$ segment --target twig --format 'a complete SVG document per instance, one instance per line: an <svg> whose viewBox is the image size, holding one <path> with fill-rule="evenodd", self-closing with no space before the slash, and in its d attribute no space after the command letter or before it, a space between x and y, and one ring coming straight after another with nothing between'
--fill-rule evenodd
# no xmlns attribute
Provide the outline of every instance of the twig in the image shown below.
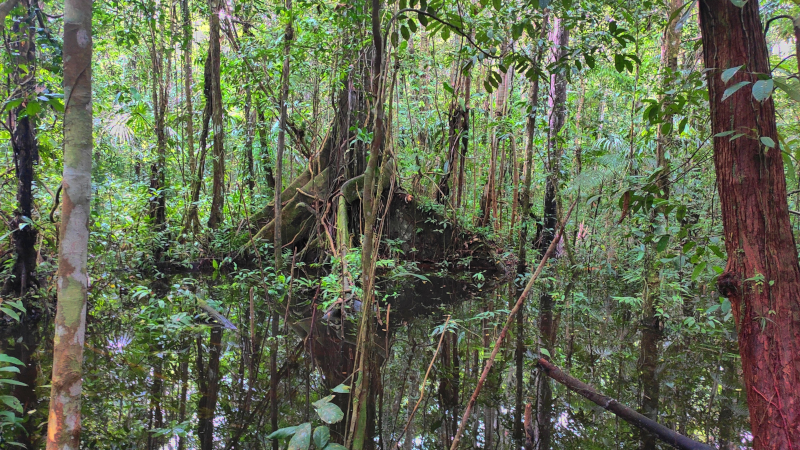
<svg viewBox="0 0 800 450"><path fill-rule="evenodd" d="M400 435L398 437L396 448L400 448L401 440L405 434L424 396L426 381L439 352L442 342L447 331L447 326L451 317L448 315L444 325L440 339L431 361L428 367L420 387L420 396L412 411L404 428ZM388 318L388 311L387 316Z"/></svg>
<svg viewBox="0 0 800 450"><path fill-rule="evenodd" d="M458 448L459 441L481 389L486 380L497 354L508 331L509 326L527 298L534 283L540 274L562 236L564 229L577 202L577 198L572 204L563 220L558 232L543 256L535 272L531 277L507 318L506 323L496 341L490 357L486 362L485 366L475 389L468 403L451 446L449 450L454 450Z"/></svg>

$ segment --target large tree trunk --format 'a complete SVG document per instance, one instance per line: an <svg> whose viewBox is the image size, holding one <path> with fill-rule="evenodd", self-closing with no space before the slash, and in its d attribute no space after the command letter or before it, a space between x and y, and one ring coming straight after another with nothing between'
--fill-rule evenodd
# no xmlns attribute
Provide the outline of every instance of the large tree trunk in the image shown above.
<svg viewBox="0 0 800 450"><path fill-rule="evenodd" d="M738 332L738 338L751 422L754 449L788 449L800 447L800 304L800 272L796 247L789 218L784 170L778 139L772 97L759 102L752 95L751 85L744 87L723 101L723 94L727 87L741 81L756 82L759 74L769 73L768 53L757 1L751 0L739 8L729 0L701 0L699 6L705 65L711 71L707 74L713 134L732 130L746 134L732 141L728 136L714 137L714 156L728 259L725 271L718 279L719 292L730 299ZM727 84L721 80L721 71L745 64Z"/></svg>
<svg viewBox="0 0 800 450"><path fill-rule="evenodd" d="M557 138L564 124L567 82L563 72L559 71L550 75L549 114L548 159L547 164L548 173L544 201L544 215L543 224L536 240L535 246L540 253L544 253L553 241L557 222L557 197L558 176L562 149ZM539 373L536 380L537 394L537 406L536 449L550 449L552 429L552 394L548 379L543 373ZM539 315L540 347L546 349L553 355L557 326L554 314L554 300L546 287L540 297ZM564 55L564 48L569 42L569 32L565 27L562 19L556 17L553 22L553 29L550 33L550 40L553 46L550 57L551 64L561 59Z"/></svg>
<svg viewBox="0 0 800 450"><path fill-rule="evenodd" d="M223 223L223 214L225 170L224 129L221 85L220 22L219 14L222 8L222 0L209 0L210 10L209 56L211 73L212 117L212 122L214 134L213 143L213 170L212 203L207 226L212 229L218 228Z"/></svg>
<svg viewBox="0 0 800 450"><path fill-rule="evenodd" d="M11 138L17 182L17 204L11 224L12 238L16 257L12 272L13 278L9 279L2 292L22 296L31 287L35 286L37 230L32 221L33 205L34 200L33 193L34 164L38 161L38 146L35 133L35 116L26 115L27 100L13 109L10 115L11 127ZM16 67L12 74L12 85L18 85L12 96L26 98L32 94L36 86L35 72L36 62L34 6L29 0L21 0L18 6L25 11L25 16L14 22L12 29L12 49L16 54L13 59ZM31 71L23 70L21 66L29 67Z"/></svg>
<svg viewBox="0 0 800 450"><path fill-rule="evenodd" d="M64 20L64 88L65 94L63 199L60 232L59 264L56 283L58 300L56 309L52 384L48 426L47 450L76 449L80 447L80 417L83 351L86 317L86 304L88 289L87 265L91 190L92 142L91 64L92 56L92 0L66 0Z"/></svg>

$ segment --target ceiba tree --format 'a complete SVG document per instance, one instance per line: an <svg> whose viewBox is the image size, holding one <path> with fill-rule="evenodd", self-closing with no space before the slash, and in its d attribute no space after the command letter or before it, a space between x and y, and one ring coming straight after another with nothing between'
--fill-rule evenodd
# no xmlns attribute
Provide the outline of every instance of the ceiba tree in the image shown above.
<svg viewBox="0 0 800 450"><path fill-rule="evenodd" d="M755 449L800 448L800 290L800 271L797 252L789 218L784 167L778 141L773 99L763 97L761 88L772 86L765 78L770 74L767 46L756 0L749 1L740 7L729 0L700 0L699 6L705 65L709 71L707 75L714 147L714 156L728 259L725 271L717 280L720 293L729 298L735 318ZM725 90L741 82L748 83L731 95L725 96ZM740 67L733 77L723 76L723 71ZM742 137L731 139L733 133L742 133Z"/></svg>

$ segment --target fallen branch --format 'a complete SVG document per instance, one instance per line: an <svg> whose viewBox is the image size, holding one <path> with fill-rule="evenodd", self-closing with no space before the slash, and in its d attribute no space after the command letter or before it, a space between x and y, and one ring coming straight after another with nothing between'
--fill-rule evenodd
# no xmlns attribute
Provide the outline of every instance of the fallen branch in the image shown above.
<svg viewBox="0 0 800 450"><path fill-rule="evenodd" d="M672 430L646 417L627 406L610 397L598 392L592 387L571 376L564 373L559 368L543 358L539 358L538 363L546 375L601 407L613 413L630 424L655 435L668 444L676 448L686 450L712 450L713 447L695 441Z"/></svg>
<svg viewBox="0 0 800 450"><path fill-rule="evenodd" d="M563 234L564 229L577 202L577 198L572 204L561 224L557 233L542 258L536 270L529 280L520 296L508 316L506 323L496 341L490 357L486 362L484 369L473 393L468 403L451 446L450 450L456 450L462 434L481 389L486 380L497 354L508 331L509 326L520 309L537 279L561 238Z"/></svg>

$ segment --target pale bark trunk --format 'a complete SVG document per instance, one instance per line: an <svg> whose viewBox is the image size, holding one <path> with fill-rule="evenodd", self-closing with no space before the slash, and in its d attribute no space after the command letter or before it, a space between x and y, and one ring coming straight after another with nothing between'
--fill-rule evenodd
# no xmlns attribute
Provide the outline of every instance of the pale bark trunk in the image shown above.
<svg viewBox="0 0 800 450"><path fill-rule="evenodd" d="M53 372L48 427L47 450L76 449L80 448L81 419L80 410L81 400L83 349L86 320L86 304L88 289L87 263L91 188L92 142L91 62L92 58L92 0L66 0L64 12L64 88L65 92L63 197L60 233L59 264L57 275L57 292L58 300L55 321Z"/></svg>

